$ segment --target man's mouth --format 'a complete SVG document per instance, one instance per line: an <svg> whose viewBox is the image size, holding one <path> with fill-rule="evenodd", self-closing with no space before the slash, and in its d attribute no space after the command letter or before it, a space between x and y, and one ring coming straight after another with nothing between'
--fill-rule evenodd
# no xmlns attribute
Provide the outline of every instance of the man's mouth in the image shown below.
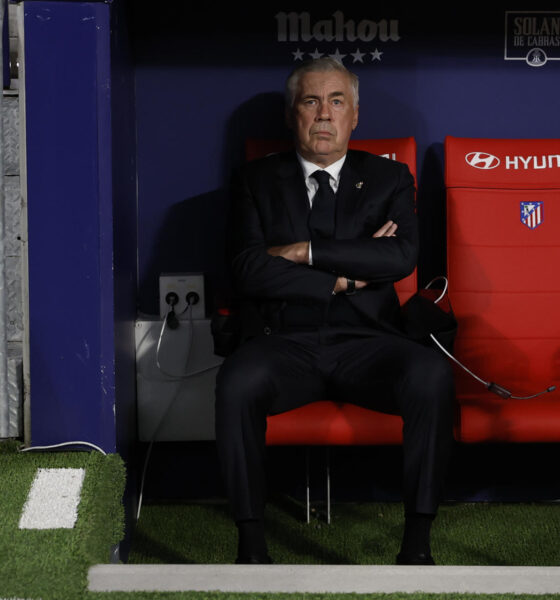
<svg viewBox="0 0 560 600"><path fill-rule="evenodd" d="M329 137L334 135L334 132L330 130L326 129L315 129L317 130L312 130L311 133L312 135L323 136Z"/></svg>

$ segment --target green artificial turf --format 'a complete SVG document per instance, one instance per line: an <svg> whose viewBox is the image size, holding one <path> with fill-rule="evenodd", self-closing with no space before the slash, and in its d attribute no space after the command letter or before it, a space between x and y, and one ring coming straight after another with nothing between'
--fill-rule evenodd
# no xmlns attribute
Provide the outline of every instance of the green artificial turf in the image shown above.
<svg viewBox="0 0 560 600"><path fill-rule="evenodd" d="M496 504L474 503L442 506L432 529L432 550L437 563L443 565L560 566L560 504ZM336 504L333 508L333 522L329 526L316 519L309 526L302 521L303 508L288 498L269 503L266 515L267 538L270 552L276 563L295 564L394 564L402 533L402 504ZM145 505L134 538L129 563L232 563L236 554L236 531L224 505L168 505Z"/></svg>
<svg viewBox="0 0 560 600"><path fill-rule="evenodd" d="M87 570L90 565L109 561L110 548L123 537L123 513L121 499L124 488L125 471L122 461L117 455L104 456L100 453L71 452L49 453L17 453L15 443L1 443L0 451L0 598L39 598L43 600L75 600L83 597L87 584ZM20 530L18 524L27 495L38 468L85 468L85 474L76 526L72 529L30 530Z"/></svg>
<svg viewBox="0 0 560 600"><path fill-rule="evenodd" d="M87 571L90 565L109 561L109 549L122 538L123 513L120 499L124 488L124 468L120 457L80 452L17 454L15 444L0 443L0 600L16 598L35 600L459 600L560 600L560 595L384 594L253 594L206 592L123 592L101 593L87 591ZM433 529L433 551L439 564L539 565L560 565L560 505L482 504L443 505ZM398 504L336 504L333 508L333 523L329 526L315 519L309 526L302 522L303 506L288 498L281 498L270 503L267 512L267 530L271 552L278 563L341 564L392 564L397 551L402 530L402 506ZM144 506L134 539L130 559L131 563L229 563L235 557L236 533L224 504L149 505ZM70 530L18 530L18 524L22 509L37 468L57 468L61 467L85 468L86 472L76 526Z"/></svg>

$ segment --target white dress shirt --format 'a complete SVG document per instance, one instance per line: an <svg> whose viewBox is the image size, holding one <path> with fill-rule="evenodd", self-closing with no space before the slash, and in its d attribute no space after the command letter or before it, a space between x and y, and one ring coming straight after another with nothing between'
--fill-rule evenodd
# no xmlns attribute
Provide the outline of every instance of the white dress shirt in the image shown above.
<svg viewBox="0 0 560 600"><path fill-rule="evenodd" d="M340 181L340 173L346 157L346 154L340 159L325 168L308 161L298 154L297 157L303 171L310 207L312 207L313 201L319 186L318 181L311 175L318 170L325 170L329 175L329 183L335 194L338 189ZM312 265L312 246L310 241L309 246L309 265Z"/></svg>

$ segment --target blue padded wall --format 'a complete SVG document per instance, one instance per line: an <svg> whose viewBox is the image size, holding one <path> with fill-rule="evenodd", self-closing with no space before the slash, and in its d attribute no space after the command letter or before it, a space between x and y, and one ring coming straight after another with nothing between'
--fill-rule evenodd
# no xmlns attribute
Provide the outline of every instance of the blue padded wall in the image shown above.
<svg viewBox="0 0 560 600"><path fill-rule="evenodd" d="M32 441L34 445L76 440L90 441L111 452L116 448L115 417L115 330L114 273L132 280L131 302L134 306L134 270L125 277L122 265L114 269L113 218L113 170L110 29L110 6L103 3L45 2L26 2L25 14L26 121L27 139L30 317L31 421ZM135 207L134 187L127 183L119 186L129 194ZM134 255L136 244L134 234L128 234ZM132 329L129 313L126 317ZM129 218L135 222L133 211Z"/></svg>

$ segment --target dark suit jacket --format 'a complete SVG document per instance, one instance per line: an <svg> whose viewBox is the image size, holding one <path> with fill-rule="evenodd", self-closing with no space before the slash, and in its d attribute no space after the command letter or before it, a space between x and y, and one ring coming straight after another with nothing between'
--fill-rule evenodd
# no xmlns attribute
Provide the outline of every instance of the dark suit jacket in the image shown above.
<svg viewBox="0 0 560 600"><path fill-rule="evenodd" d="M247 164L235 177L232 188L232 210L230 218L230 246L234 281L238 292L244 300L243 338L278 329L278 316L287 301L329 304L338 275L369 281L369 285L348 298L372 330L399 331L399 303L392 283L411 273L416 265L418 242L417 224L414 205L414 182L406 165L361 151L349 150L341 172L340 186L337 193L335 235L333 239L312 241L313 266L297 264L283 258L270 256L267 247L309 240L308 218L310 210L303 174L295 153L276 154ZM398 224L396 237L371 238L389 218Z"/></svg>

